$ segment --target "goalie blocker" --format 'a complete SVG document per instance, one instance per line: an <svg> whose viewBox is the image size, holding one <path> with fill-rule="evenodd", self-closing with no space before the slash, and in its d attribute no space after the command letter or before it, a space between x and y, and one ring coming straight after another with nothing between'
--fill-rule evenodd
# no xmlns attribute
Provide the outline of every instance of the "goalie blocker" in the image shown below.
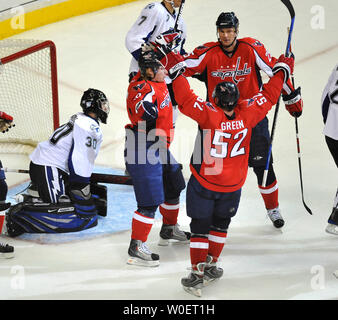
<svg viewBox="0 0 338 320"><path fill-rule="evenodd" d="M96 183L93 183L82 189L70 190L70 197L64 196L60 198L59 203L43 203L40 199L28 195L24 195L25 201L11 207L6 216L6 224L7 234L13 238L24 233L61 233L76 232L91 228L96 226L98 222L98 215L107 216L107 187Z"/></svg>

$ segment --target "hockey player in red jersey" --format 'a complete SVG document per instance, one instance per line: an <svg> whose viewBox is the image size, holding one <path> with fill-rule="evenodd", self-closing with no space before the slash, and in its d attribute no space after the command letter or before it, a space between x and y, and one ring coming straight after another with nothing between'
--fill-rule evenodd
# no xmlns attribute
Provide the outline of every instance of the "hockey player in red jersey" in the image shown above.
<svg viewBox="0 0 338 320"><path fill-rule="evenodd" d="M2 233L4 224L6 211L12 204L6 201L7 194L8 188L6 181L5 173L3 169L1 161L0 162L0 234ZM14 126L13 121L13 117L9 115L2 111L0 111L0 132L5 133L12 127ZM14 257L14 247L8 244L0 243L0 258L2 257L6 258L10 258Z"/></svg>
<svg viewBox="0 0 338 320"><path fill-rule="evenodd" d="M182 174L181 165L174 159L169 150L170 144L173 138L172 105L165 79L167 72L159 62L154 51L144 51L139 58L139 66L140 70L131 81L128 88L127 105L128 115L131 123L126 126L126 143L125 156L126 168L132 179L137 205L132 221L132 230L130 246L128 250L129 258L127 262L129 264L148 266L159 266L159 255L150 252L146 244L147 238L151 230L157 208L161 205L163 209L159 210L163 217L163 223L160 233L159 245L168 245L169 240L184 242L189 242L190 234L182 231L178 228L177 219L179 211L179 197L181 192L185 187L185 182Z"/></svg>
<svg viewBox="0 0 338 320"><path fill-rule="evenodd" d="M260 73L260 71L264 71L269 77L273 76L272 69L277 59L271 56L260 41L252 38L247 38L237 39L239 29L239 23L238 19L232 11L225 13L221 13L216 21L218 40L217 42L210 42L198 47L190 54L185 56L185 60L187 65L185 76L193 76L206 83L207 89L207 101L214 102L212 94L217 84L223 81L230 81L237 85L242 99L250 98L262 88L263 84ZM278 185L271 160L267 179L266 186L262 186L263 175L267 159L270 142L270 137L268 125L268 120L265 116L253 130L251 141L251 152L249 158L249 166L252 167L257 177L258 186L270 219L276 228L280 228L285 224L280 212L278 198ZM295 91L289 79L289 81L283 85L283 99L287 109L291 115L297 117L301 115L302 111L302 101L299 87Z"/></svg>
<svg viewBox="0 0 338 320"><path fill-rule="evenodd" d="M199 134L196 139L194 152L191 158L190 168L192 174L188 183L186 197L187 214L191 219L190 227L191 231L190 248L190 255L192 270L188 277L182 278L181 283L186 291L200 297L203 285L219 278L223 275L223 270L215 265L222 251L231 219L237 212L241 194L241 189L246 179L252 130L261 121L276 102L282 89L292 73L294 62L294 58L287 58L282 54L272 69L273 75L262 91L258 91L249 99L239 100L240 94L236 85L228 81L224 81L217 84L212 94L213 102L207 102L195 95L184 76L179 76L184 68L183 58L177 53L168 51L164 47L163 52L168 54L161 61L166 62L166 67L173 82L173 87L181 112L196 121L199 126Z"/></svg>

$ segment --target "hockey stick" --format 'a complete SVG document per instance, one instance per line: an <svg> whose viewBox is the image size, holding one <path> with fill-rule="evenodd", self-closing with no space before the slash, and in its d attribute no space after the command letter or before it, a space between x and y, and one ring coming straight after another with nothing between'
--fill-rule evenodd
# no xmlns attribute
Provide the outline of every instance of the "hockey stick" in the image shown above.
<svg viewBox="0 0 338 320"><path fill-rule="evenodd" d="M97 173L92 173L91 178L90 177L91 182L103 183L114 184L128 185L132 185L132 180L130 176L118 175L107 174ZM2 169L6 172L11 172L18 173L29 174L29 170L21 169L16 169L4 168Z"/></svg>
<svg viewBox="0 0 338 320"><path fill-rule="evenodd" d="M302 177L301 158L300 148L299 137L298 124L297 117L295 117L295 122L296 138L298 157L298 163L300 178L301 191L302 201L304 206L308 213L312 215L312 211L310 209L306 204L304 198L303 181Z"/></svg>
<svg viewBox="0 0 338 320"><path fill-rule="evenodd" d="M306 204L304 198L303 180L302 176L301 157L300 147L299 136L298 123L298 119L299 118L295 117L295 124L296 138L297 152L298 158L298 162L300 181L301 191L302 201L304 206L308 213L312 215L312 211L311 210ZM294 80L294 76L293 74L291 75L292 83L293 87L295 88ZM291 45L290 47L290 52L291 50Z"/></svg>
<svg viewBox="0 0 338 320"><path fill-rule="evenodd" d="M174 27L174 31L177 31L178 25L179 20L182 14L183 9L185 1L186 0L182 0L179 8L175 23Z"/></svg>
<svg viewBox="0 0 338 320"><path fill-rule="evenodd" d="M280 95L277 102L275 109L272 127L270 141L270 143L266 165L263 175L263 179L262 184L263 187L266 187L266 183L270 162L272 150L272 145L275 131L277 118L279 110L279 107L281 95ZM290 28L288 34L287 46L286 47L285 55L288 56L290 52L291 39L292 35L295 17L295 12L291 3L289 0L281 0L283 3L287 8L290 14L291 20Z"/></svg>

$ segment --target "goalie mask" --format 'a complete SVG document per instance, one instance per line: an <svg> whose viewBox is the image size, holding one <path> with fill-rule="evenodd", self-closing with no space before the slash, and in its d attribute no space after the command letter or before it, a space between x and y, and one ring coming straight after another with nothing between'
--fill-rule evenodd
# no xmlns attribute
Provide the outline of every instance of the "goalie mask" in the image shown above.
<svg viewBox="0 0 338 320"><path fill-rule="evenodd" d="M155 76L158 70L162 65L158 59L157 54L152 50L148 50L150 51L146 51L142 52L140 57L138 61L139 68L142 76L145 78L149 78L149 76L147 73L147 69L150 68L153 72Z"/></svg>
<svg viewBox="0 0 338 320"><path fill-rule="evenodd" d="M237 87L234 83L230 82L222 82L218 84L217 84L213 92L212 96L217 106L226 111L232 111L235 107L237 104L239 97L239 92Z"/></svg>
<svg viewBox="0 0 338 320"><path fill-rule="evenodd" d="M81 100L80 104L85 114L88 114L88 112L92 112L96 114L98 118L102 123L106 124L108 115L110 110L109 103L105 95L102 91L95 89L90 88L84 92L82 97Z"/></svg>

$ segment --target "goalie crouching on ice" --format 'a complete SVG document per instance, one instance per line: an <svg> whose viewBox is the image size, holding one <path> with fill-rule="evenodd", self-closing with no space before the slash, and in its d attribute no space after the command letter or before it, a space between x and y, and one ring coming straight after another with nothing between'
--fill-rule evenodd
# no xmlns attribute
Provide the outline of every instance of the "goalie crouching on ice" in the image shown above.
<svg viewBox="0 0 338 320"><path fill-rule="evenodd" d="M22 195L23 201L12 207L6 216L7 235L16 236L25 233L60 233L81 231L97 225L97 214L106 216L106 186L90 183L90 179L93 169L95 160L98 154L102 140L102 133L99 122L106 123L109 112L109 103L104 93L95 89L89 89L83 93L80 104L83 111L73 115L67 123L57 128L48 140L40 143L30 156L31 161L29 171L31 180L31 184L28 190L29 195Z"/></svg>

